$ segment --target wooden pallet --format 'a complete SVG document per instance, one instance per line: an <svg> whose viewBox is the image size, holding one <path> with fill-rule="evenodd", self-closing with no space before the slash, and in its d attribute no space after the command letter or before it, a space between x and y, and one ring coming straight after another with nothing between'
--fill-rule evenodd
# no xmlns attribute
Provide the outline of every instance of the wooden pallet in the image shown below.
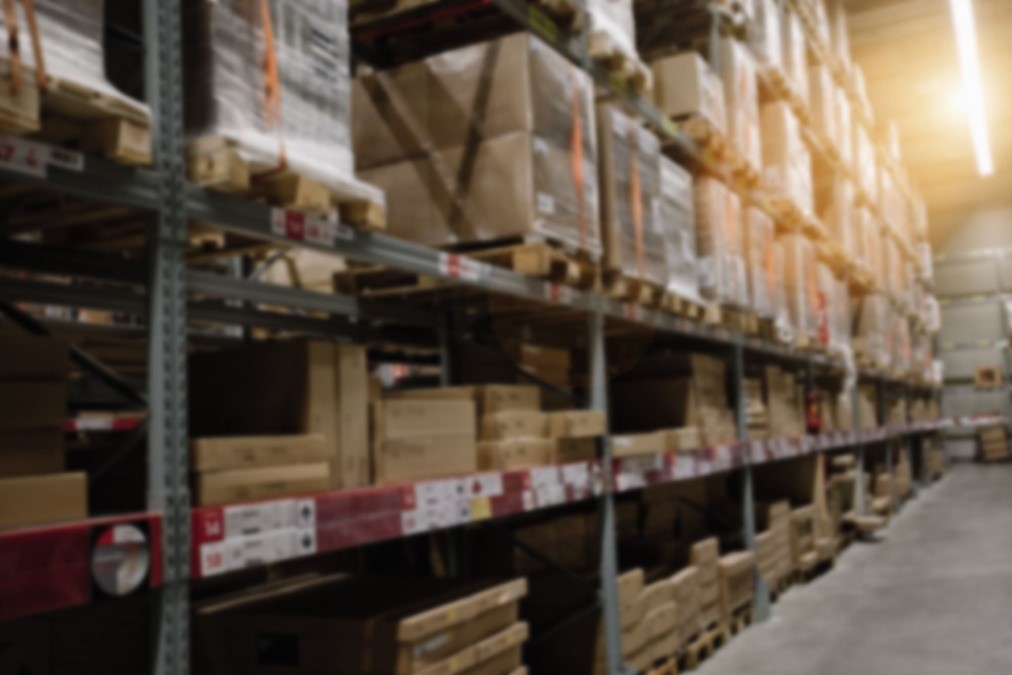
<svg viewBox="0 0 1012 675"><path fill-rule="evenodd" d="M592 30L588 38L588 53L592 59L600 63L609 73L610 79L620 85L640 94L649 92L653 85L653 75L651 69L647 66L634 54L630 54L619 45L612 34L608 31L600 30Z"/></svg>
<svg viewBox="0 0 1012 675"><path fill-rule="evenodd" d="M733 611L726 623L726 628L729 640L739 635L753 623L753 610L750 600L749 604L738 608Z"/></svg>
<svg viewBox="0 0 1012 675"><path fill-rule="evenodd" d="M669 290L665 295L662 304L662 308L671 313L691 319L697 320L702 318L706 308L706 305L697 300L688 299L677 294Z"/></svg>
<svg viewBox="0 0 1012 675"><path fill-rule="evenodd" d="M720 324L730 330L747 335L759 335L759 319L757 315L751 311L728 307L721 307L721 319Z"/></svg>
<svg viewBox="0 0 1012 675"><path fill-rule="evenodd" d="M343 222L367 229L383 229L386 224L385 207L375 188L352 177L338 184L326 184L288 169L251 164L242 157L238 144L222 136L207 136L189 141L186 150L187 173L190 182L222 192L245 195L283 208L310 213L325 213L337 209Z"/></svg>
<svg viewBox="0 0 1012 675"><path fill-rule="evenodd" d="M728 161L729 172L734 180L745 189L753 189L759 186L761 180L761 176L758 167L754 166L748 158L736 149L732 148L730 154Z"/></svg>
<svg viewBox="0 0 1012 675"><path fill-rule="evenodd" d="M679 675L678 660L673 656L669 656L657 662L651 667L644 671L644 675Z"/></svg>
<svg viewBox="0 0 1012 675"><path fill-rule="evenodd" d="M700 663L713 656L716 651L727 643L727 632L725 626L716 621L687 646L681 660L682 670L692 670L698 667Z"/></svg>
<svg viewBox="0 0 1012 675"><path fill-rule="evenodd" d="M705 161L712 163L723 163L729 155L730 149L725 134L704 118L697 116L692 116L679 121L680 126L699 149Z"/></svg>
<svg viewBox="0 0 1012 675"><path fill-rule="evenodd" d="M722 324L723 310L721 306L715 302L709 302L704 308L703 314L700 321L707 326L719 326Z"/></svg>
<svg viewBox="0 0 1012 675"><path fill-rule="evenodd" d="M654 283L622 275L615 277L605 283L607 295L612 298L634 303L653 308L660 308L664 307L665 292L664 288Z"/></svg>
<svg viewBox="0 0 1012 675"><path fill-rule="evenodd" d="M48 143L77 150L129 165L149 165L152 160L152 144L150 116L139 104L133 104L69 79L48 75L44 92L40 92L35 71L22 66L20 85L16 88L11 84L9 59L3 57L0 61L0 132L21 136L29 136Z"/></svg>

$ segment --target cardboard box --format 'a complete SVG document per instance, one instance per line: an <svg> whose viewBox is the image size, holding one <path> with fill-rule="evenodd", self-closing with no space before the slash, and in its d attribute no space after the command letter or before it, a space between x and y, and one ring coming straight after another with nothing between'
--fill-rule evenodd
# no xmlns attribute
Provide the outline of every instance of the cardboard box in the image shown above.
<svg viewBox="0 0 1012 675"><path fill-rule="evenodd" d="M607 272L627 278L647 282L661 288L667 287L667 272L665 254L665 240L660 219L660 143L656 136L645 128L640 121L626 115L616 104L601 102L597 107L601 208L601 228L604 245L604 265Z"/></svg>
<svg viewBox="0 0 1012 675"><path fill-rule="evenodd" d="M227 470L194 475L194 500L196 504L204 506L240 501L267 499L323 491L330 487L330 465L326 462Z"/></svg>
<svg viewBox="0 0 1012 675"><path fill-rule="evenodd" d="M447 674L463 673L520 644L527 636L527 625L517 623L518 602L526 593L526 582L521 579L501 584L398 577L328 577L300 587L294 584L247 599L224 601L197 608L199 632L221 671L266 674L285 664L293 674L325 672ZM280 664L269 656L289 652L299 657Z"/></svg>
<svg viewBox="0 0 1012 675"><path fill-rule="evenodd" d="M67 386L65 381L14 381L0 381L0 431L61 428L67 417Z"/></svg>
<svg viewBox="0 0 1012 675"><path fill-rule="evenodd" d="M603 411L597 410L567 410L548 413L548 435L554 438L589 438L601 436L607 433L605 416Z"/></svg>
<svg viewBox="0 0 1012 675"><path fill-rule="evenodd" d="M718 563L720 574L720 598L722 613L725 618L731 618L734 613L743 607L750 606L754 595L754 579L755 555L749 551L742 551L729 554L721 557Z"/></svg>
<svg viewBox="0 0 1012 675"><path fill-rule="evenodd" d="M189 373L191 436L307 434L322 434L325 438L331 465L331 487L356 487L370 484L370 466L368 424L369 387L364 346L305 340L291 340L254 343L233 349L191 355Z"/></svg>
<svg viewBox="0 0 1012 675"><path fill-rule="evenodd" d="M61 429L43 429L45 430L7 431L0 433L0 477L9 477L56 473L65 470L64 451L64 435Z"/></svg>
<svg viewBox="0 0 1012 675"><path fill-rule="evenodd" d="M519 365L544 370L569 371L572 367L571 351L567 349L547 346L513 340L509 340L502 343L503 352Z"/></svg>
<svg viewBox="0 0 1012 675"><path fill-rule="evenodd" d="M703 446L700 432L698 427L694 426L686 426L675 429L665 430L667 446L669 452L693 452Z"/></svg>
<svg viewBox="0 0 1012 675"><path fill-rule="evenodd" d="M726 133L726 109L723 85L719 77L711 71L708 64L695 52L685 52L656 60L652 64L655 103L661 113L673 118L698 117L704 119L722 134Z"/></svg>
<svg viewBox="0 0 1012 675"><path fill-rule="evenodd" d="M556 441L552 439L530 438L511 438L495 441L483 441L478 444L478 471L503 471L548 465L555 462L556 454Z"/></svg>
<svg viewBox="0 0 1012 675"><path fill-rule="evenodd" d="M25 476L0 479L0 529L7 529L41 525L87 518L87 478L85 474L68 472L33 476Z"/></svg>
<svg viewBox="0 0 1012 675"><path fill-rule="evenodd" d="M546 414L538 411L504 411L483 416L481 420L480 440L496 440L519 437L543 438L547 436L548 424L548 418Z"/></svg>
<svg viewBox="0 0 1012 675"><path fill-rule="evenodd" d="M374 460L377 485L428 479L459 474L473 473L478 470L477 443L472 434L461 435L402 438L376 442Z"/></svg>
<svg viewBox="0 0 1012 675"><path fill-rule="evenodd" d="M665 432L653 432L651 433L615 435L611 437L612 456L616 458L631 457L652 454L660 454L667 451Z"/></svg>
<svg viewBox="0 0 1012 675"><path fill-rule="evenodd" d="M494 384L492 385L466 386L395 390L386 393L388 399L420 398L425 399L472 399L475 403L478 416L507 411L535 411L540 409L541 401L540 388L530 385Z"/></svg>
<svg viewBox="0 0 1012 675"><path fill-rule="evenodd" d="M376 441L384 441L446 436L476 436L476 419L474 402L464 399L431 400L427 399L385 399L382 403L373 405L373 415L374 437Z"/></svg>
<svg viewBox="0 0 1012 675"><path fill-rule="evenodd" d="M729 142L757 172L762 165L759 127L758 94L755 65L747 46L733 38L722 38L719 45L720 53L720 75L724 85L724 94L727 111L727 137Z"/></svg>
<svg viewBox="0 0 1012 675"><path fill-rule="evenodd" d="M597 452L598 438L563 438L561 439L556 439L557 445L557 461L561 463L593 460L597 458Z"/></svg>
<svg viewBox="0 0 1012 675"><path fill-rule="evenodd" d="M38 336L12 332L0 332L0 380L64 380L69 377L70 367L69 346L67 340L45 336Z"/></svg>
<svg viewBox="0 0 1012 675"><path fill-rule="evenodd" d="M191 468L198 472L208 472L232 469L312 463L328 460L326 443L322 434L300 434L302 435L198 438L191 441Z"/></svg>

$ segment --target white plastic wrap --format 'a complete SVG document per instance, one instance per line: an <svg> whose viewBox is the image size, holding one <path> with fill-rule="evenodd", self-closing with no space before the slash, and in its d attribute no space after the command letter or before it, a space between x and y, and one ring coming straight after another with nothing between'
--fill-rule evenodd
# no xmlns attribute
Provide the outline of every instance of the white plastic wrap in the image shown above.
<svg viewBox="0 0 1012 675"><path fill-rule="evenodd" d="M813 245L803 234L787 234L779 238L784 254L783 272L787 310L791 325L796 334L800 333L814 337L818 329L818 316L814 310L818 308L816 272L816 264Z"/></svg>
<svg viewBox="0 0 1012 675"><path fill-rule="evenodd" d="M875 282L880 288L884 287L886 282L883 273L883 265L882 236L876 220L866 208L860 208L856 212L857 216L855 222L857 226L856 232L861 254L859 261L870 274Z"/></svg>
<svg viewBox="0 0 1012 675"><path fill-rule="evenodd" d="M776 273L773 285L771 287L773 302L775 335L779 341L790 344L794 342L796 332L793 325L788 304L785 268L786 253L783 243L778 239L774 241L772 249Z"/></svg>
<svg viewBox="0 0 1012 675"><path fill-rule="evenodd" d="M775 238L775 226L769 216L758 208L748 207L745 212L745 225L744 232L750 308L759 318L775 318L776 306L777 278L779 274L774 246Z"/></svg>
<svg viewBox="0 0 1012 675"><path fill-rule="evenodd" d="M799 18L794 10L785 7L782 16L782 32L784 69L789 88L806 103L808 102L808 82L806 52L806 38Z"/></svg>
<svg viewBox="0 0 1012 675"><path fill-rule="evenodd" d="M838 175L834 175L821 187L818 203L822 205L821 211L818 215L828 231L830 238L840 244L846 252L856 259L860 256L855 241L854 232L855 228L854 221L855 215L853 186L848 179Z"/></svg>
<svg viewBox="0 0 1012 675"><path fill-rule="evenodd" d="M851 308L848 283L839 277L834 277L833 284L834 292L829 304L830 322L830 349L833 353L842 354L849 352L851 347Z"/></svg>
<svg viewBox="0 0 1012 675"><path fill-rule="evenodd" d="M864 125L859 123L853 125L854 156L855 170L858 183L869 199L873 202L877 201L878 191L877 165L873 147Z"/></svg>
<svg viewBox="0 0 1012 675"><path fill-rule="evenodd" d="M768 74L775 72L784 78L784 66L783 41L781 35L781 23L780 10L775 0L755 0L755 18L750 31L750 43L758 68Z"/></svg>
<svg viewBox="0 0 1012 675"><path fill-rule="evenodd" d="M762 144L762 176L765 187L775 194L790 198L804 214L814 214L811 156L801 138L799 124L790 107L781 101L763 105L761 116Z"/></svg>
<svg viewBox="0 0 1012 675"><path fill-rule="evenodd" d="M836 109L836 86L830 71L825 65L817 63L808 67L809 95L811 122L813 131L835 147L839 142L839 135L837 131L838 119L838 113Z"/></svg>
<svg viewBox="0 0 1012 675"><path fill-rule="evenodd" d="M105 0L77 0L71 3L64 0L35 0L34 6L47 76L87 88L110 98L139 115L148 115L147 107L141 102L131 98L114 87L106 78L104 44L104 28ZM35 87L36 60L25 14L23 2L12 2L18 25L17 41L25 86ZM0 55L6 62L0 69L5 73L9 72L10 44L5 38L0 45ZM8 31L4 13L0 13L0 25L6 37Z"/></svg>
<svg viewBox="0 0 1012 675"><path fill-rule="evenodd" d="M722 134L727 134L727 116L723 82L696 52L684 52L655 60L652 64L654 83L654 100L660 112L674 119L701 117Z"/></svg>
<svg viewBox="0 0 1012 675"><path fill-rule="evenodd" d="M836 123L837 137L837 148L844 166L853 168L854 164L853 142L853 115L849 99L844 89L840 87L835 87L835 108L837 115Z"/></svg>
<svg viewBox="0 0 1012 675"><path fill-rule="evenodd" d="M644 127L640 121L625 114L615 104L601 103L597 109L597 120L600 155L601 223L607 269L619 272L624 276L650 282L662 288L667 285L666 251L661 222L660 183L660 144L656 136Z"/></svg>
<svg viewBox="0 0 1012 675"><path fill-rule="evenodd" d="M888 296L898 301L902 299L905 294L906 280L903 260L898 246L892 238L884 238L884 257L885 285L884 290Z"/></svg>
<svg viewBox="0 0 1012 675"><path fill-rule="evenodd" d="M757 82L754 62L746 46L733 38L722 38L720 42L720 60L721 76L724 86L727 120L728 139L731 146L740 152L753 168L758 172L762 165L762 154L759 127L759 115Z"/></svg>
<svg viewBox="0 0 1012 675"><path fill-rule="evenodd" d="M814 316L815 333L820 343L827 348L834 347L833 332L834 318L833 314L836 297L836 279L830 267L821 260L816 260L814 265L815 273L815 290L809 295L810 313Z"/></svg>
<svg viewBox="0 0 1012 675"><path fill-rule="evenodd" d="M831 48L836 58L840 60L845 67L849 65L851 59L848 26L847 13L844 0L830 0L829 5L830 41Z"/></svg>
<svg viewBox="0 0 1012 675"><path fill-rule="evenodd" d="M636 47L635 25L632 0L588 0L585 7L589 21L591 34L600 34L605 36L617 49L631 58L639 59Z"/></svg>
<svg viewBox="0 0 1012 675"><path fill-rule="evenodd" d="M741 206L739 197L718 180L703 176L694 183L694 203L695 207L699 280L700 291L706 299L743 307L747 305L747 286L743 251Z"/></svg>
<svg viewBox="0 0 1012 675"><path fill-rule="evenodd" d="M884 296L877 294L860 296L853 299L854 317L853 345L856 352L862 355L874 365L881 368L888 368L892 344L886 341L889 330L889 304Z"/></svg>
<svg viewBox="0 0 1012 675"><path fill-rule="evenodd" d="M661 225L665 241L668 291L681 298L696 301L700 298L696 251L696 238L692 175L673 161L661 156Z"/></svg>

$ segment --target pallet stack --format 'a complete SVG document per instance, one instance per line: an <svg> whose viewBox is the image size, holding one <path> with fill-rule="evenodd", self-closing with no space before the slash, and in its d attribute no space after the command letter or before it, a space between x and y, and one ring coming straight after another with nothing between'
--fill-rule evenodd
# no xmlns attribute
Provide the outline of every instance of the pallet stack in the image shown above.
<svg viewBox="0 0 1012 675"><path fill-rule="evenodd" d="M70 373L69 349L67 343L55 338L28 336L11 333L0 333L0 530L86 518L88 511L87 482L86 474L66 471L63 426L67 417L67 390Z"/></svg>
<svg viewBox="0 0 1012 675"><path fill-rule="evenodd" d="M710 538L694 544L690 550L690 562L697 571L700 590L700 615L702 632L706 633L716 629L723 630L720 596L719 541L715 538Z"/></svg>
<svg viewBox="0 0 1012 675"><path fill-rule="evenodd" d="M792 568L804 577L811 574L819 562L819 556L816 547L816 510L813 504L792 509L790 517L791 551Z"/></svg>
<svg viewBox="0 0 1012 675"><path fill-rule="evenodd" d="M768 583L773 594L777 596L785 590L794 570L791 543L791 511L789 502L781 501L779 502L757 505L758 524L763 529L756 537L756 560L760 575Z"/></svg>
<svg viewBox="0 0 1012 675"><path fill-rule="evenodd" d="M756 555L750 551L743 551L729 554L721 557L718 563L719 575L721 616L724 624L732 634L738 634L752 622L752 605L755 591L754 582L754 571L756 563Z"/></svg>
<svg viewBox="0 0 1012 675"><path fill-rule="evenodd" d="M978 458L984 462L996 462L1008 460L1010 456L1007 440L1006 429L1002 425L981 429L978 433Z"/></svg>

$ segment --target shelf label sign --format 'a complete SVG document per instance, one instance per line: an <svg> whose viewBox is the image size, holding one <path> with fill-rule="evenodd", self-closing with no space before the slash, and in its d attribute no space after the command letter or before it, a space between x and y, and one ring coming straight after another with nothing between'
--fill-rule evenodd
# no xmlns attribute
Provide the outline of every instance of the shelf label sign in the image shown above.
<svg viewBox="0 0 1012 675"><path fill-rule="evenodd" d="M37 177L45 177L49 166L56 166L67 170L82 171L84 166L84 159L81 153L18 137L0 135L0 169Z"/></svg>
<svg viewBox="0 0 1012 675"><path fill-rule="evenodd" d="M547 282L545 285L545 296L549 301L564 304L571 304L573 300L573 288L557 282Z"/></svg>
<svg viewBox="0 0 1012 675"><path fill-rule="evenodd" d="M486 264L461 255L445 253L440 253L439 262L439 271L448 278L474 282L481 282L490 275L490 270Z"/></svg>
<svg viewBox="0 0 1012 675"><path fill-rule="evenodd" d="M307 214L274 207L271 211L271 232L275 235L284 237L291 240L333 246L340 233L342 239L348 239L347 233L340 229L334 212L323 214Z"/></svg>

